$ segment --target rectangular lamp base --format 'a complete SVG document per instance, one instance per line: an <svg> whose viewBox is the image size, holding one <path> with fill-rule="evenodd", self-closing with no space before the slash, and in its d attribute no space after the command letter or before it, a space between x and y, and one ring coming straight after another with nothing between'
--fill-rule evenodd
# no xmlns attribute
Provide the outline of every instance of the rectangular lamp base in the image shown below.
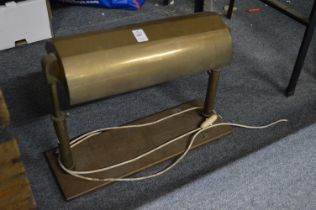
<svg viewBox="0 0 316 210"><path fill-rule="evenodd" d="M201 114L201 110L193 110L153 125L144 127L115 130L110 130L90 138L72 149L72 152L75 165L75 170L93 170L109 166L134 158L159 146L174 138L184 134L199 127L205 118ZM189 135L139 160L110 170L105 172L101 172L90 176L98 178L120 178L129 176L177 156L184 152L187 147L192 135ZM52 170L66 199L69 200L94 190L111 183L109 182L96 182L83 180L72 176L64 172L59 166L57 160L56 149L46 152L46 154ZM230 134L233 129L229 126L218 126L205 131L200 134L193 145L194 148L218 139ZM151 122L195 106L203 107L203 102L195 100L144 118L128 124L129 125ZM219 117L215 123L220 123L224 121Z"/></svg>

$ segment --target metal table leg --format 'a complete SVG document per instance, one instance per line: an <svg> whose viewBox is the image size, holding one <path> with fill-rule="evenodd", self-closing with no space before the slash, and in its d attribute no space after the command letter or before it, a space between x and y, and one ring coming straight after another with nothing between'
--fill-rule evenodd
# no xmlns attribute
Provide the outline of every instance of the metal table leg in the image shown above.
<svg viewBox="0 0 316 210"><path fill-rule="evenodd" d="M316 2L315 2L309 19L310 19L309 23L306 28L302 44L301 45L297 59L292 73L290 81L286 90L286 95L289 96L293 95L295 91L296 85L302 69L309 47L310 44L312 39L315 28L316 22Z"/></svg>
<svg viewBox="0 0 316 210"><path fill-rule="evenodd" d="M204 0L195 0L195 6L194 11L197 12L203 12L204 10Z"/></svg>
<svg viewBox="0 0 316 210"><path fill-rule="evenodd" d="M163 0L163 4L164 6L169 5L169 0Z"/></svg>
<svg viewBox="0 0 316 210"><path fill-rule="evenodd" d="M311 43L316 23L316 0L315 1L309 18L305 18L303 15L294 9L287 6L275 0L259 0L262 2L268 4L268 5L293 19L306 26L306 28L302 43L299 51L293 71L291 77L290 81L286 90L286 96L290 96L294 94L297 82L301 72L308 50L310 43ZM232 16L235 0L230 0L227 16L230 19Z"/></svg>
<svg viewBox="0 0 316 210"><path fill-rule="evenodd" d="M233 11L235 0L230 0L229 7L227 13L227 18L231 19Z"/></svg>

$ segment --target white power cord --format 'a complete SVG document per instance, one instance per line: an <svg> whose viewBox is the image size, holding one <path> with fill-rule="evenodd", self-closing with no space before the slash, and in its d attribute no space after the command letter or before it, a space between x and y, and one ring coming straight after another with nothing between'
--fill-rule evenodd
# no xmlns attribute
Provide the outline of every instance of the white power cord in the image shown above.
<svg viewBox="0 0 316 210"><path fill-rule="evenodd" d="M192 107L185 110L167 116L158 120L152 122L141 124L132 125L122 126L112 127L104 128L92 131L84 134L75 139L70 142L71 148L75 147L76 146L86 140L93 136L97 135L103 132L110 130L116 130L130 128L136 128L148 126L160 123L161 122L171 118L185 113L191 111L199 109L201 109L201 107Z"/></svg>
<svg viewBox="0 0 316 210"><path fill-rule="evenodd" d="M177 137L147 152L132 159L110 166L94 170L84 171L76 171L68 169L64 166L58 157L58 162L61 168L67 173L75 177L89 181L107 182L118 181L138 181L147 179L159 176L165 173L174 167L185 157L192 147L193 144L199 134L211 128L227 125L244 128L251 129L263 129L277 124L281 122L287 122L287 119L282 119L264 126L251 126L234 123L223 123L213 124L217 119L217 115L215 114L208 118L201 124L200 128L195 129ZM183 138L183 137L194 134L195 133L191 139L189 145L179 158L173 163L164 169L154 174L146 176L133 178L97 178L84 176L82 175L91 174L102 172L128 164L136 161L155 152L160 149ZM116 127L105 128L89 132L71 141L71 147L74 147L93 136L97 135L108 130L119 129L131 128L142 127L156 124L163 121L192 110L200 109L200 107L193 107L188 109L187 109L160 119L149 123Z"/></svg>

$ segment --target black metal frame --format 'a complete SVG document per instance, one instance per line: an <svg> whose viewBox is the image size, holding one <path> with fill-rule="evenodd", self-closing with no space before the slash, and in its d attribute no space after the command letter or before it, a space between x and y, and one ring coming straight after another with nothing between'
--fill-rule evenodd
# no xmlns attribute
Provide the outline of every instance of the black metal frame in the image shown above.
<svg viewBox="0 0 316 210"><path fill-rule="evenodd" d="M195 4L194 11L197 12L202 12L204 7L204 0L195 0ZM163 0L163 5L168 5L170 1L171 0Z"/></svg>
<svg viewBox="0 0 316 210"><path fill-rule="evenodd" d="M295 90L297 82L299 78L310 44L312 39L315 28L316 22L316 0L315 0L309 18L303 15L291 7L277 0L259 0L268 5L282 13L302 24L306 26L306 28L303 39L294 67L288 86L285 92L286 96L290 96L294 95ZM227 17L230 19L232 16L235 0L230 0L229 7L227 14Z"/></svg>

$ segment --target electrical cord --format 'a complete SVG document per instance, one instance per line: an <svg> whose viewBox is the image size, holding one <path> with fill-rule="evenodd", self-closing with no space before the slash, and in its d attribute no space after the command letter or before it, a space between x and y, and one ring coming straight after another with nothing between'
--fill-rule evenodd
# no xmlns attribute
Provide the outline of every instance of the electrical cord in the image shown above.
<svg viewBox="0 0 316 210"><path fill-rule="evenodd" d="M129 181L138 181L156 177L161 175L165 173L177 165L188 153L191 149L195 141L199 134L211 128L227 125L243 128L250 129L264 129L277 124L281 122L287 122L287 119L282 119L274 122L267 125L259 126L254 126L244 125L236 123L224 123L212 124L217 120L217 115L213 115L207 119L202 123L200 128L195 129L177 137L155 148L132 159L110 166L94 170L84 171L78 171L67 169L62 163L58 156L58 162L61 168L67 173L73 176L84 180L91 181L103 182L122 181L120 182ZM93 174L110 170L136 161L155 152L160 149L185 137L192 134L195 133L192 137L189 144L186 149L177 160L164 169L156 173L149 175L141 177L129 178L99 178L84 176L83 175L89 174ZM149 123L135 125L131 125L118 127L113 127L100 129L86 133L72 141L71 142L71 147L77 146L79 144L93 136L97 135L108 130L141 127L157 124L158 123L189 111L200 109L200 107L194 107L187 109L160 119Z"/></svg>
<svg viewBox="0 0 316 210"><path fill-rule="evenodd" d="M84 134L75 139L70 142L70 147L72 148L78 145L84 141L88 139L93 136L97 135L103 132L110 130L116 130L130 128L136 128L148 126L160 123L161 122L171 118L185 113L191 111L199 109L201 109L201 107L192 107L182 111L172 114L158 120L152 122L141 124L132 125L122 126L112 127L104 128L92 131Z"/></svg>

